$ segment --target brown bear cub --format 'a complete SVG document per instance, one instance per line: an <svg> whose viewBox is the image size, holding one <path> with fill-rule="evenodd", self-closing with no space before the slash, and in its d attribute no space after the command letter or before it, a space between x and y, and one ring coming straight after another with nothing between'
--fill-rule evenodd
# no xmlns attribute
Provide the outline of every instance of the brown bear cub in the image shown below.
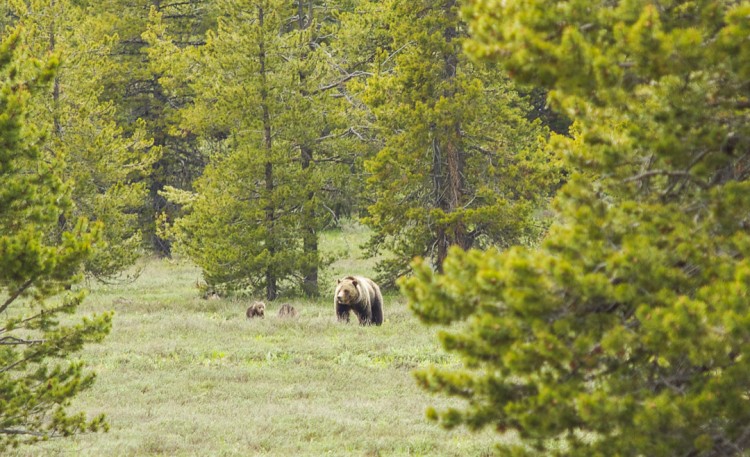
<svg viewBox="0 0 750 457"><path fill-rule="evenodd" d="M379 288L377 284L368 278L357 276L349 276L338 280L338 284L335 291L334 300L335 311L339 321L349 322L350 311L354 313L357 317L360 325L381 325L383 321L383 299Z"/></svg>
<svg viewBox="0 0 750 457"><path fill-rule="evenodd" d="M278 315L278 317L283 318L296 318L298 315L298 311L292 306L288 304L283 304L279 310Z"/></svg>
<svg viewBox="0 0 750 457"><path fill-rule="evenodd" d="M258 301L256 301L248 307L246 313L246 317L249 318L259 317L264 318L265 309L266 307L265 303Z"/></svg>

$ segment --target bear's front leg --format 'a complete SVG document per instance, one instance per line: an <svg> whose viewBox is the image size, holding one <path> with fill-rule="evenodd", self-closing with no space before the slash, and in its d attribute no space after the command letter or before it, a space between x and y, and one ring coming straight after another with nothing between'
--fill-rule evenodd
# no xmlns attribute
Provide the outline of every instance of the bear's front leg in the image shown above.
<svg viewBox="0 0 750 457"><path fill-rule="evenodd" d="M372 321L371 317L367 311L359 308L360 307L355 306L351 309L357 317L360 325L364 326L371 325Z"/></svg>
<svg viewBox="0 0 750 457"><path fill-rule="evenodd" d="M340 304L336 304L336 312L338 319L338 321L343 321L347 323L349 323L350 317L350 307L346 305Z"/></svg>

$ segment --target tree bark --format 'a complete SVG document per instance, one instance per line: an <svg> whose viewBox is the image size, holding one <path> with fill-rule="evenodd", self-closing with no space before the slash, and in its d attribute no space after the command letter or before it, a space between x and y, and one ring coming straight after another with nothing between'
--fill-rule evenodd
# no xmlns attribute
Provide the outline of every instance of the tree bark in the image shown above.
<svg viewBox="0 0 750 457"><path fill-rule="evenodd" d="M316 224L315 191L310 189L306 197L305 207L302 214L303 238L303 252L306 263L302 266L303 280L302 288L306 296L319 296L318 273L319 254L318 249L318 237ZM303 178L306 182L310 180L312 171L310 168L313 156L313 149L304 143L304 138L303 143L300 147L300 155ZM308 18L305 17L304 5L303 0L298 0L298 26L300 30L308 28L312 22L313 6L313 0L308 1ZM307 75L301 70L299 73L300 95L304 97L306 93L304 85ZM307 52L301 57L304 61L307 57Z"/></svg>
<svg viewBox="0 0 750 457"><path fill-rule="evenodd" d="M302 266L303 280L303 291L308 296L319 296L318 273L318 236L316 228L316 212L314 204L315 192L311 189L307 195L307 200L303 214L303 252L306 259L306 264ZM313 152L311 148L302 145L301 149L302 166L303 174L310 166Z"/></svg>
<svg viewBox="0 0 750 457"><path fill-rule="evenodd" d="M460 210L465 198L465 182L463 173L465 158L460 130L460 120L455 120L450 129L433 146L435 156L433 165L434 181L436 185L437 207L447 214ZM437 271L442 273L442 267L450 246L456 245L466 250L471 247L471 239L463 222L458 220L451 226L438 225L436 244L437 251L436 266ZM447 98L453 98L457 93L456 81L458 62L458 50L454 48L444 56L444 67L443 74L446 85L443 96ZM447 43L451 43L458 35L458 31L454 25L444 30L443 35ZM455 2L450 2L443 7L446 15L455 15L453 8ZM434 133L440 138L440 132Z"/></svg>
<svg viewBox="0 0 750 457"><path fill-rule="evenodd" d="M264 147L267 159L265 166L265 188L268 201L266 208L266 223L269 235L266 241L266 247L272 260L276 252L276 246L274 230L275 220L275 209L272 196L274 190L272 152L272 134L267 84L265 43L262 37L259 44L259 55L261 82L262 86L260 94L261 98L260 102L262 111ZM272 265L268 265L265 272L266 286L266 298L270 301L275 299L278 295L277 278ZM262 30L264 24L264 8L259 5L258 12L259 25Z"/></svg>

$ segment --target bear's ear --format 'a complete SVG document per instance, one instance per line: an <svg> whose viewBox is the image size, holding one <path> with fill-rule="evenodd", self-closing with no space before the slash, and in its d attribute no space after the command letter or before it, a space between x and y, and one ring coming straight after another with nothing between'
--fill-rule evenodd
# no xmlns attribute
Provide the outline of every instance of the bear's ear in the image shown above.
<svg viewBox="0 0 750 457"><path fill-rule="evenodd" d="M355 281L353 278L352 283L352 285L356 287L358 283L356 279Z"/></svg>
<svg viewBox="0 0 750 457"><path fill-rule="evenodd" d="M337 284L340 284L341 283L341 279L337 279Z"/></svg>

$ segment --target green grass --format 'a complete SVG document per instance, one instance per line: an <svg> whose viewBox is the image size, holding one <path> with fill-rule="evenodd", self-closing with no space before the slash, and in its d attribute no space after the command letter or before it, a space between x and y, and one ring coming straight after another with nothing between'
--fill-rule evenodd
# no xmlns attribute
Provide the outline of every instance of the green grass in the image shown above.
<svg viewBox="0 0 750 457"><path fill-rule="evenodd" d="M324 296L314 302L298 298L268 304L266 319L247 320L243 314L251 299L201 300L195 286L201 271L186 262L148 260L137 282L115 286L91 285L92 290L79 314L115 309L113 332L101 344L89 346L80 355L99 376L93 388L77 398L72 407L91 415L106 413L111 431L52 440L12 451L11 455L140 456L146 455L373 456L409 455L440 456L475 456L489 454L497 437L490 432L474 433L461 429L448 432L427 421L424 412L429 405L446 407L451 400L428 395L416 386L412 370L432 364L454 366L457 359L442 352L435 337L435 330L419 324L398 295L387 294L383 327L365 327L337 323L332 309L333 278L350 273L371 275L374 259L365 259L359 247L365 236L364 228L352 224L326 235L320 245L330 253L342 245L348 247L323 276L328 283L320 285ZM297 319L282 320L274 316L282 302L289 302L301 312Z"/></svg>

